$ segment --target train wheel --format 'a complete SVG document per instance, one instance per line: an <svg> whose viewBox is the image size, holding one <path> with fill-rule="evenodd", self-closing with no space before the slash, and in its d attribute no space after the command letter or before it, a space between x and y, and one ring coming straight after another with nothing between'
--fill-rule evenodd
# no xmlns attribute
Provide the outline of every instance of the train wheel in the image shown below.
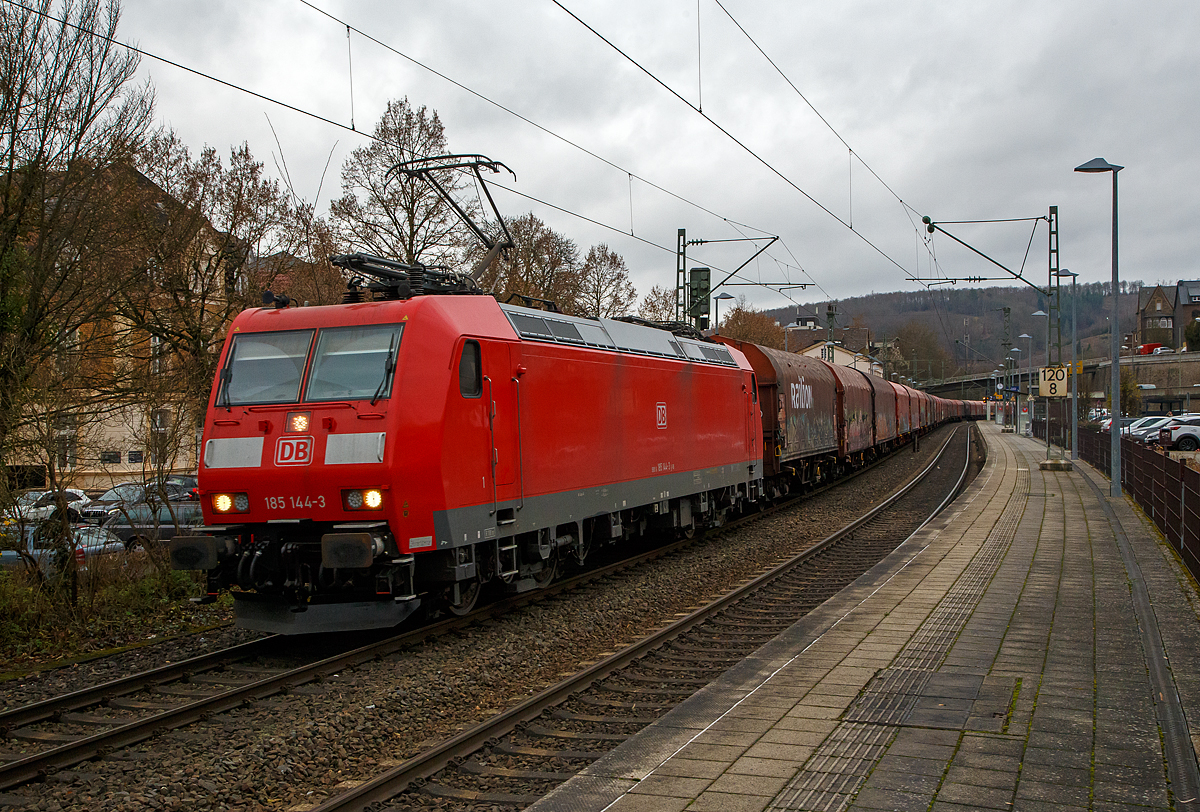
<svg viewBox="0 0 1200 812"><path fill-rule="evenodd" d="M538 588L545 588L554 580L557 574L558 562L557 550L552 555L543 562L543 569L532 576Z"/></svg>
<svg viewBox="0 0 1200 812"><path fill-rule="evenodd" d="M455 601L453 595L454 591L452 586L447 592L446 608L453 615L461 617L466 615L473 611L483 587L478 579L473 579L468 584L459 584L459 600Z"/></svg>

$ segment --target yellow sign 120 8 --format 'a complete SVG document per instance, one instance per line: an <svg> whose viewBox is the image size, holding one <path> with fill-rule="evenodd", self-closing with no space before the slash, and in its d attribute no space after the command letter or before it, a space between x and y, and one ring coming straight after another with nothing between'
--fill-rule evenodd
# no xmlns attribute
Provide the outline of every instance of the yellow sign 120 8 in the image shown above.
<svg viewBox="0 0 1200 812"><path fill-rule="evenodd" d="M1039 389L1039 397L1060 398L1069 396L1068 371L1065 366L1059 365L1040 368Z"/></svg>

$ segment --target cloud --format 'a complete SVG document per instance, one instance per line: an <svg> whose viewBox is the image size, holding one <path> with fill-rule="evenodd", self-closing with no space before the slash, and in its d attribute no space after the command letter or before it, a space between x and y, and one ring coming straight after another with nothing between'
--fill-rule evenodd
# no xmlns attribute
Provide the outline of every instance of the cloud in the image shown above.
<svg viewBox="0 0 1200 812"><path fill-rule="evenodd" d="M1059 205L1063 261L1090 282L1108 277L1110 186L1103 180L1070 171L1097 154L1128 167L1120 176L1122 265L1132 278L1173 279L1200 277L1194 258L1200 166L1195 151L1200 6L1184 0L1163 0L1153 8L1117 2L997 3L930 2L918 5L862 0L839 3L726 0L725 5L837 132L835 136L711 0L695 0L563 0L566 5L691 104L696 104L771 166L766 166L552 3L530 0L494 4L449 0L434 3L313 0L314 4L618 166L610 166L352 33L354 127L369 131L391 97L438 110L453 149L487 154L517 171L519 191L606 224L609 228L500 192L497 199L514 215L530 210L583 246L604 242L625 256L638 290L674 283L676 231L715 240L755 233L744 224L784 239L746 271L756 279L782 282L798 261L832 297L915 287L906 276L932 272L915 212L945 220L1037 216ZM149 50L349 126L352 111L346 29L302 4L285 0L255 3L129 0L124 6L123 34ZM362 137L146 60L144 70L158 87L159 113L195 148L248 142L261 159L276 151L271 118L300 193L313 196L332 148L334 154L322 198L334 196L339 164ZM980 247L1019 262L1029 238L1026 228L971 228ZM731 270L754 252L747 243L695 246L695 260ZM978 273L979 262L944 240L934 240L940 273ZM737 289L761 308L787 303L779 294L750 287ZM1045 241L1039 236L1029 263L1045 268ZM809 200L792 183L853 226L852 232ZM679 197L633 179L641 176Z"/></svg>

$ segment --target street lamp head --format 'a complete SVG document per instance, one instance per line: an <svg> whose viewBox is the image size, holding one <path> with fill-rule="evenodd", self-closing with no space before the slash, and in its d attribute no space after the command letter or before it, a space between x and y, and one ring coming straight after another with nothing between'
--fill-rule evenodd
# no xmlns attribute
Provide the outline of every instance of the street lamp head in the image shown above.
<svg viewBox="0 0 1200 812"><path fill-rule="evenodd" d="M1046 312L1039 309L1030 315L1032 316L1039 317L1044 317L1049 315Z"/></svg>
<svg viewBox="0 0 1200 812"><path fill-rule="evenodd" d="M1077 167L1073 171L1087 173L1096 173L1110 171L1116 172L1124 168L1123 166L1114 165L1101 158L1095 158Z"/></svg>
<svg viewBox="0 0 1200 812"><path fill-rule="evenodd" d="M723 291L714 298L722 301L734 299L735 297L731 295Z"/></svg>
<svg viewBox="0 0 1200 812"><path fill-rule="evenodd" d="M1020 339L1031 339L1032 337L1031 335L1027 334L1022 334L1017 337Z"/></svg>
<svg viewBox="0 0 1200 812"><path fill-rule="evenodd" d="M1074 278L1079 276L1079 273L1072 272L1066 269L1061 269L1057 271L1056 275L1060 277L1065 277Z"/></svg>

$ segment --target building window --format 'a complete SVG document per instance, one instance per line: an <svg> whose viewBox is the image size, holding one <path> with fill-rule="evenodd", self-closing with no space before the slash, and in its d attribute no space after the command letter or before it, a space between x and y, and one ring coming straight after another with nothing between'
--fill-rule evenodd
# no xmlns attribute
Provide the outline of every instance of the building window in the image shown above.
<svg viewBox="0 0 1200 812"><path fill-rule="evenodd" d="M151 419L151 427L153 432L161 434L167 432L170 428L171 415L169 409L157 409L152 412Z"/></svg>
<svg viewBox="0 0 1200 812"><path fill-rule="evenodd" d="M1156 311L1161 311L1162 309L1162 303L1160 302L1156 302Z"/></svg>
<svg viewBox="0 0 1200 812"><path fill-rule="evenodd" d="M150 370L152 374L160 374L162 370L163 344L162 339L157 336L150 336Z"/></svg>
<svg viewBox="0 0 1200 812"><path fill-rule="evenodd" d="M59 469L63 471L72 469L75 467L77 459L77 439L73 436L61 436L56 439L57 453L57 465Z"/></svg>

